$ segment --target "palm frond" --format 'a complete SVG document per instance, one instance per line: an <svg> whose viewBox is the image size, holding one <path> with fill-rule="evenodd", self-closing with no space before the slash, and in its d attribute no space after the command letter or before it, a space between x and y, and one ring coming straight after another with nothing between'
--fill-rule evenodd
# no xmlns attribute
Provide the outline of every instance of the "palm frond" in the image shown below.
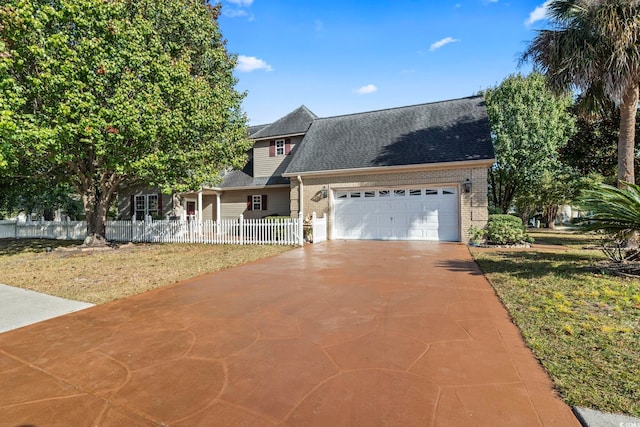
<svg viewBox="0 0 640 427"><path fill-rule="evenodd" d="M603 231L610 234L622 236L629 236L640 231L640 186L624 182L624 188L619 188L608 185L601 184L597 189L585 191L579 203L580 209L588 213L579 226L585 231Z"/></svg>

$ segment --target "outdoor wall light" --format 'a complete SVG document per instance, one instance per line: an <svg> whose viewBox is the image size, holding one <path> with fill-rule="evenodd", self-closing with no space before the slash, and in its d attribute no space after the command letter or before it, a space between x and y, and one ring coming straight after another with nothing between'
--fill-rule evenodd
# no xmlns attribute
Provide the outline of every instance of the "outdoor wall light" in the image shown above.
<svg viewBox="0 0 640 427"><path fill-rule="evenodd" d="M323 186L322 190L321 191L321 195L323 199L328 197L328 190L327 186Z"/></svg>
<svg viewBox="0 0 640 427"><path fill-rule="evenodd" d="M471 180L468 178L464 181L463 186L463 188L465 193L469 193L471 192L472 184Z"/></svg>

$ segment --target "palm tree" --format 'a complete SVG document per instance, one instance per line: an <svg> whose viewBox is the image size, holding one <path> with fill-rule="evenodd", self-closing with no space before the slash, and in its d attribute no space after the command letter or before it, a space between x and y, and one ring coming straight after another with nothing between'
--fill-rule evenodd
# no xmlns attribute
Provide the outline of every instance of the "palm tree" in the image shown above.
<svg viewBox="0 0 640 427"><path fill-rule="evenodd" d="M612 101L619 107L621 117L618 144L618 187L628 183L635 183L634 162L635 121L638 104L640 76L640 0L552 0L548 5L548 13L553 29L540 30L522 57L523 60L533 60L534 66L547 75L549 84L556 90L578 89L588 96L604 97Z"/></svg>

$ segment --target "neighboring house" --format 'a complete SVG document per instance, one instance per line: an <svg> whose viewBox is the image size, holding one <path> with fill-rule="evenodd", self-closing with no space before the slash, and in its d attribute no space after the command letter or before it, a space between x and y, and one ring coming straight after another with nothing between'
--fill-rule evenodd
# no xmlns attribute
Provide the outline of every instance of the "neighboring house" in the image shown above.
<svg viewBox="0 0 640 427"><path fill-rule="evenodd" d="M495 161L484 98L479 96L320 119L303 105L273 124L249 127L250 138L255 142L244 170L227 172L219 186L181 195L180 208L167 194L161 200L170 199L174 204L173 213L215 220L237 218L242 214L247 218L260 218L272 215L297 216L301 211L306 218L316 211L317 216L328 215L329 237L333 239L430 240L466 241L469 226L483 227L487 220L487 170ZM146 206L155 206L154 193L139 193L128 200L121 199L121 216L129 218L134 214L131 206L143 208L142 197L151 197ZM159 217L169 213L159 208Z"/></svg>

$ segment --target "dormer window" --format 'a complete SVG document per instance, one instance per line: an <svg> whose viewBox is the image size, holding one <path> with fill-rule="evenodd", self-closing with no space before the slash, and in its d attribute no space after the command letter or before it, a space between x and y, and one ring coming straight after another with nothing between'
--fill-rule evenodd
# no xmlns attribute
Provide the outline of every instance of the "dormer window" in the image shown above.
<svg viewBox="0 0 640 427"><path fill-rule="evenodd" d="M269 157L280 156L285 156L289 154L291 150L291 143L289 138L283 139L271 140L269 144Z"/></svg>

